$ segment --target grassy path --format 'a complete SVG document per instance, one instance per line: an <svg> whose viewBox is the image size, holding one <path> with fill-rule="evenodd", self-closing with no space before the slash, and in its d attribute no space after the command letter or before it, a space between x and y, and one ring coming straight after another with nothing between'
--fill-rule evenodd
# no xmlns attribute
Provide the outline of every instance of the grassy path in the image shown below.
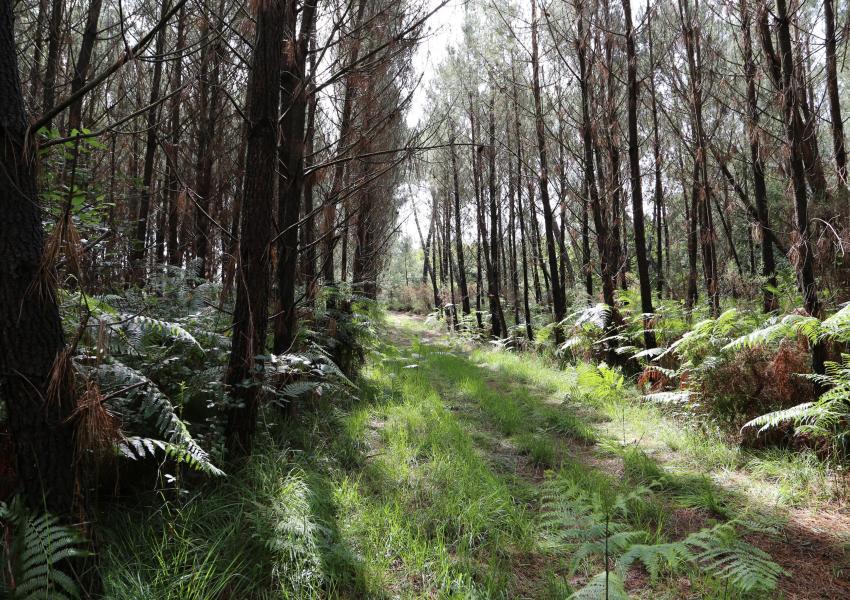
<svg viewBox="0 0 850 600"><path fill-rule="evenodd" d="M822 489L828 479L815 465L778 455L745 457L710 434L684 429L651 408L622 400L628 388L593 369L556 369L537 357L484 349L451 347L426 322L402 315L391 315L389 343L370 362L363 377L372 399L342 418L349 445L359 454L358 467L338 481L335 497L339 507L340 534L361 558L366 595L373 597L510 598L565 598L602 570L602 556L592 552L583 560L571 563L578 543L564 543L563 532L551 525L557 510L545 499L554 484L598 498L624 498L642 487L620 523L643 536L646 543L673 542L701 529L739 517L747 527L737 527L746 540L768 551L791 574L780 579L779 592L738 594L726 582L687 565L661 569L652 575L636 564L625 572L624 587L633 598L850 598L841 552L836 549L848 521ZM806 513L831 515L832 531L820 531L804 518Z"/></svg>
<svg viewBox="0 0 850 600"><path fill-rule="evenodd" d="M561 368L541 357L449 341L436 327L412 316L390 315L382 343L369 357L354 395L324 394L313 399L296 420L285 419L272 407L263 413L263 431L251 459L233 467L227 478L190 492L176 488L157 492L160 508L152 511L153 498L141 498L137 509L122 508L105 514L103 567L108 598L116 600L416 599L421 598L565 599L589 584L599 584L596 591L579 598L604 598L605 547L609 554L609 600L624 597L658 600L759 598L850 599L849 562L844 553L850 534L843 484L811 457L797 453L744 453L710 431L696 430L640 401L635 390L612 371L589 366ZM736 572L765 574L764 550L788 573L778 578L778 590L743 594L708 567L709 559L693 560L699 549L684 543L706 532L711 543L736 550Z"/></svg>

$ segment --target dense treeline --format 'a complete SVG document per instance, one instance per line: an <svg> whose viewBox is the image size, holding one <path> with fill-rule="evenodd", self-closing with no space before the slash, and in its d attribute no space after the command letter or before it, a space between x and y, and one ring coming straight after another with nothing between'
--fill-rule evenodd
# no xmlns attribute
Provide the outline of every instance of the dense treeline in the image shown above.
<svg viewBox="0 0 850 600"><path fill-rule="evenodd" d="M776 443L804 445L831 459L844 459L849 377L842 353L850 341L848 259L850 219L842 101L847 5L831 0L613 2L608 0L432 2L424 6L409 0L114 1L0 0L0 345L0 519L5 567L0 591L17 598L139 593L115 568L115 555L94 526L105 505L152 487L179 500L199 472L210 479L236 469L262 482L263 445L293 438L300 408L349 397L382 301L435 311L454 331L568 359L597 359L631 374L659 401L688 404L689 416L721 422L736 440L752 443L755 429L779 427ZM462 34L430 79L421 127L406 120L421 81L415 58L431 17L442 9L464 18ZM300 480L266 466L284 480L294 502L306 505ZM209 493L227 506L230 490L223 484ZM296 576L257 569L257 581ZM318 569L290 556L299 574ZM219 592L236 598L249 587ZM116 465L115 454L135 462Z"/></svg>
<svg viewBox="0 0 850 600"><path fill-rule="evenodd" d="M449 147L429 168L431 205L415 217L430 224L418 233L423 255L422 283L430 283L433 307L444 309L454 324L471 314L470 293L487 317L492 337L534 341L534 328L544 326L560 351L583 306L601 301L608 311L596 350L611 363L626 366L631 362L623 347L624 310L642 315L641 336L628 341L655 356L660 319L673 307L691 323L695 314L716 318L729 306L758 307L766 316L797 311L818 320L843 307L849 296L845 248L848 242L846 165L840 88L845 74L840 64L841 32L832 2L775 2L702 3L682 1L633 8L629 2L485 3L470 9L462 38L441 66L430 93L430 127ZM840 360L843 340L812 336L808 346L813 374L824 376L828 360Z"/></svg>
<svg viewBox="0 0 850 600"><path fill-rule="evenodd" d="M374 299L388 241L396 226L396 188L404 159L417 136L403 121L415 82L410 61L430 13L404 0L222 2L8 2L0 12L3 170L0 189L4 209L0 367L4 449L0 501L20 489L23 501L2 510L21 532L33 522L27 515L46 510L68 523L89 523L95 495L105 483L97 474L114 446L137 460L160 452L199 470L218 475L217 463L251 453L264 386L270 386L283 404L315 388L318 380L349 381L337 367L355 367L357 328L350 295ZM11 593L69 594L79 586L95 595L101 588L94 564L73 547L48 559L58 573L34 583L11 562ZM186 369L205 369L204 390L177 391L160 368L169 354ZM167 348L183 344L196 348L193 360ZM188 413L195 424L190 430L180 417Z"/></svg>

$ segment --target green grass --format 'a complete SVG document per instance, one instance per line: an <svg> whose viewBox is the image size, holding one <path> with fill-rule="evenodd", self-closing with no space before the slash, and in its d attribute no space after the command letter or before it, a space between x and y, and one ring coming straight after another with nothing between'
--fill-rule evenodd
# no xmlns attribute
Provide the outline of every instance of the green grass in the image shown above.
<svg viewBox="0 0 850 600"><path fill-rule="evenodd" d="M554 550L547 545L542 490L552 480L574 486L590 495L612 499L647 488L629 501L627 522L651 544L668 540L677 509L698 510L708 519L725 520L756 508L804 505L824 496L828 472L814 456L775 452L743 453L714 431L692 427L639 398L632 387L615 373L589 366L565 367L541 356L470 346L466 341L454 346L433 343L434 328L409 318L395 322L391 340L375 350L358 378L359 399L347 401L324 396L295 423L277 423L280 415L268 413L269 424L253 457L221 482L210 482L190 493L169 491L143 498L138 509L103 514L105 550L101 556L109 599L299 598L564 598L600 571L600 557L589 557L576 572L570 566L574 546ZM716 580L691 570L644 584L638 597L679 598L682 575L701 598L736 598ZM427 334L431 343L408 341Z"/></svg>

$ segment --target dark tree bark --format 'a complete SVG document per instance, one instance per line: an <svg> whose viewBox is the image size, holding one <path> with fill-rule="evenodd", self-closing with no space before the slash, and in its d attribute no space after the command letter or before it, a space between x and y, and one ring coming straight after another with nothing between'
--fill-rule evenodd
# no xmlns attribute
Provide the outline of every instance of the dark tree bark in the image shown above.
<svg viewBox="0 0 850 600"><path fill-rule="evenodd" d="M222 5L218 9L217 25L214 34L215 41L210 43L210 27L211 11L206 12L202 29L201 68L198 111L199 120L195 191L195 259L198 264L197 277L207 277L213 268L210 259L210 212L212 208L211 202L215 186L213 178L213 164L215 160L214 144L217 140L216 126L218 125L219 99L221 95L219 84L222 59L222 49L221 34L223 25L222 21L224 10Z"/></svg>
<svg viewBox="0 0 850 600"><path fill-rule="evenodd" d="M461 218L460 193L459 177L456 152L455 147L455 139L453 134L451 144L451 159L453 180L455 234L456 252L458 269L457 276L462 305L463 315L468 316L471 312L471 308L466 278L466 270L463 246Z"/></svg>
<svg viewBox="0 0 850 600"><path fill-rule="evenodd" d="M660 301L663 294L665 284L662 248L663 198L662 169L662 160L658 121L658 111L656 93L655 75L656 65L653 52L652 17L647 20L647 33L651 73L649 77L651 108L653 132L654 192L654 201L656 256L656 290Z"/></svg>
<svg viewBox="0 0 850 600"><path fill-rule="evenodd" d="M584 176L595 228L600 265L603 299L604 303L613 308L615 304L614 292L615 288L615 274L616 266L612 264L612 253L609 240L609 229L604 217L595 177L592 126L590 118L590 95L589 91L590 79L587 57L587 37L584 10L581 3L577 1L578 25L578 36L575 41L579 67L579 80L581 95L582 127L581 131L584 155Z"/></svg>
<svg viewBox="0 0 850 600"><path fill-rule="evenodd" d="M545 138L545 128L541 95L539 53L537 35L537 0L532 0L531 42L532 46L532 89L534 98L535 116L539 164L539 182L543 211L544 225L553 303L554 317L557 324L554 331L555 344L560 345L563 341L563 333L560 323L566 317L566 303L558 269L557 251L554 231L555 227L554 218L549 195L548 182L548 165Z"/></svg>
<svg viewBox="0 0 850 600"><path fill-rule="evenodd" d="M582 242L582 268L584 275L585 291L588 297L588 301L591 301L593 297L593 271L591 261L591 255L589 229L588 192L587 180L583 183L581 232Z"/></svg>
<svg viewBox="0 0 850 600"><path fill-rule="evenodd" d="M624 226L620 152L619 140L621 139L616 88L618 74L613 56L614 38L610 21L610 8L608 0L603 0L604 22L597 30L597 35L604 35L604 54L605 60L603 72L606 76L604 82L599 84L603 87L601 95L604 99L605 127L600 137L604 137L604 146L608 156L608 179L607 194L609 198L611 222L609 232L612 256L612 263L616 269L616 278L623 290L627 289L626 276L628 266L626 235L621 235L621 231ZM596 164L601 165L603 161L599 160Z"/></svg>
<svg viewBox="0 0 850 600"><path fill-rule="evenodd" d="M181 134L181 94L175 93L170 102L169 113L169 139L167 149L167 162L166 166L167 182L167 188L164 192L167 198L167 248L168 264L178 267L182 262L182 254L178 241L178 231L180 216L179 200L182 187L179 174L179 150ZM175 49L175 63L171 87L173 93L182 87L182 62L185 45L185 8L181 8L177 22L177 37Z"/></svg>
<svg viewBox="0 0 850 600"><path fill-rule="evenodd" d="M305 218L301 232L303 249L301 259L303 277L305 284L305 301L308 305L312 305L317 294L316 247L314 243L316 222L313 216L314 206L314 182L316 176L312 173L303 180L303 206ZM309 99L305 139L305 169L311 168L315 160L313 156L315 144L316 128L316 116L318 105L318 97L315 93L314 81L316 72L316 60L315 35L311 35L310 40L310 76L308 80L308 95Z"/></svg>
<svg viewBox="0 0 850 600"><path fill-rule="evenodd" d="M685 307L689 315L698 300L697 273L698 249L698 236L697 209L699 194L699 183L700 173L698 161L694 161L691 182L691 190L690 197L688 197L684 166L681 166L682 186L682 192L685 203L685 211L687 227L687 241L688 271Z"/></svg>
<svg viewBox="0 0 850 600"><path fill-rule="evenodd" d="M88 7L85 27L74 69L74 73L71 83L71 93L73 94L80 90L86 82L92 55L98 32L98 24L101 11L102 0L91 0ZM82 121L82 96L69 107L68 128L69 132L75 130L80 130Z"/></svg>
<svg viewBox="0 0 850 600"><path fill-rule="evenodd" d="M340 160L334 167L333 178L330 193L326 199L323 214L323 232L324 238L322 256L323 276L326 287L334 287L334 249L336 242L335 233L337 213L336 204L343 189L345 172L345 162ZM346 79L339 131L339 140L337 146L337 158L342 158L348 151L351 135L351 120L356 84L355 72L350 72ZM367 4L366 0L358 0L357 8L352 29L356 31L360 27ZM358 63L361 41L359 34L351 43L350 56L350 64L354 65ZM344 257L342 261L343 279L347 261ZM343 244L347 235L347 231L343 231Z"/></svg>
<svg viewBox="0 0 850 600"><path fill-rule="evenodd" d="M74 502L74 427L71 418L76 402L70 382L70 365L62 361L65 342L51 278L52 265L43 264L44 236L37 189L36 148L32 137L27 137L28 120L22 96L14 37L12 1L4 0L0 4L0 110L0 158L4 167L0 171L0 208L4 212L0 224L0 329L0 393L7 406L9 428L15 450L17 477L27 503L35 510L46 510L67 517L71 515ZM49 390L52 378L56 389Z"/></svg>
<svg viewBox="0 0 850 600"><path fill-rule="evenodd" d="M496 180L495 115L495 95L491 95L489 115L489 181L490 239L489 244L484 245L485 260L487 264L488 284L488 293L490 304L492 334L494 338L500 338L507 335L507 329L501 303L500 293L498 216ZM482 228L482 235L486 235L486 229Z"/></svg>
<svg viewBox="0 0 850 600"><path fill-rule="evenodd" d="M483 323L481 305L483 283L482 264L482 248L487 242L483 237L482 226L482 202L480 152L483 148L478 147L478 127L475 116L472 91L468 95L471 144L470 149L476 212L477 233L476 256L476 316L479 329L483 329Z"/></svg>
<svg viewBox="0 0 850 600"><path fill-rule="evenodd" d="M146 141L142 180L135 234L130 250L131 280L136 286L143 282L145 275L146 239L148 230L154 163L156 156L157 140L158 104L161 84L163 60L157 57L154 64L149 101L151 108L147 111L145 124L146 130ZM155 56L160 57L164 53L166 28L161 28L157 34L155 44ZM169 1L165 0L161 12L163 16L169 9Z"/></svg>
<svg viewBox="0 0 850 600"><path fill-rule="evenodd" d="M522 202L522 185L518 180L517 191L517 198L520 227L520 239L523 275L523 304L526 333L529 342L534 340L531 318L530 308L528 267L527 248L527 239L523 205ZM522 164L521 157L519 157L517 163L517 176L521 177Z"/></svg>
<svg viewBox="0 0 850 600"><path fill-rule="evenodd" d="M230 409L226 427L227 448L231 453L244 455L250 451L256 426L259 387L256 378L256 357L264 352L268 315L272 230L271 216L275 199L275 173L280 75L283 57L281 50L284 29L283 0L270 0L257 5L256 34L247 90L248 112L245 179L240 236L240 262L236 288L236 303L234 308L232 346L225 382L240 405Z"/></svg>
<svg viewBox="0 0 850 600"><path fill-rule="evenodd" d="M510 262L511 267L510 274L510 281L513 299L514 325L519 326L521 322L520 319L520 311L518 261L516 243L516 198L517 194L522 192L518 189L518 171L516 179L513 170L513 162L509 158L508 171L509 188L508 195L509 210L508 223L509 235L508 235ZM510 148L510 138L509 131L507 131L508 146Z"/></svg>
<svg viewBox="0 0 850 600"><path fill-rule="evenodd" d="M808 103L803 101L806 93L802 92L802 98L795 102L796 117L804 123L803 147L800 149L807 178L815 197L824 199L828 196L825 175L818 148L817 137L811 134L811 129L815 124L811 114L801 114ZM770 28L768 18L768 10L765 3L760 2L758 11L758 29L766 65L765 70L778 92L783 91L783 83L782 62L773 45L773 34Z"/></svg>
<svg viewBox="0 0 850 600"><path fill-rule="evenodd" d="M43 63L44 29L48 14L48 0L39 0L38 5L38 11L36 15L36 22L34 36L33 40L34 46L33 58L29 75L30 80L29 84L30 96L34 99L39 98L41 94L42 81L41 74Z"/></svg>
<svg viewBox="0 0 850 600"><path fill-rule="evenodd" d="M811 316L822 318L822 309L818 296L814 273L813 252L809 236L808 202L804 162L801 151L803 145L804 127L798 108L800 90L796 83L789 19L786 0L775 0L779 48L781 59L783 103L786 142L794 197L795 220L797 239L793 252L795 256L793 261L797 270L799 288L804 300L804 307ZM821 374L825 373L825 348L823 343L812 344L812 368L815 373Z"/></svg>
<svg viewBox="0 0 850 600"><path fill-rule="evenodd" d="M297 330L297 318L295 300L295 292L298 246L298 223L300 212L303 181L305 127L307 107L307 95L306 66L309 40L312 34L316 12L316 0L306 0L301 10L301 28L296 38L296 13L298 0L288 0L286 11L286 29L284 35L291 45L292 50L284 64L281 79L282 99L281 142L279 146L279 158L281 170L278 194L278 209L279 227L277 277L279 300L279 309L275 319L273 351L279 354L288 350L293 344Z"/></svg>
<svg viewBox="0 0 850 600"><path fill-rule="evenodd" d="M46 111L54 105L56 97L56 84L57 72L60 65L59 57L62 43L62 28L64 5L63 0L52 0L50 16L48 27L48 46L45 73L43 85L42 111ZM48 129L52 128L52 119L43 125Z"/></svg>
<svg viewBox="0 0 850 600"><path fill-rule="evenodd" d="M626 33L628 96L627 104L629 143L629 156L631 180L631 195L635 241L635 252L638 270L642 312L646 315L653 314L652 293L646 247L643 207L642 185L640 169L639 141L637 123L638 82L637 77L637 60L635 48L634 31L632 23L630 0L622 0L625 17ZM648 317L644 318L644 343L647 348L654 348L656 344L655 336Z"/></svg>
<svg viewBox="0 0 850 600"><path fill-rule="evenodd" d="M700 26L695 21L687 0L679 0L679 10L688 63L689 97L691 105L691 116L696 145L695 160L699 184L697 191L697 220L700 226L699 242L703 261L704 276L712 315L719 316L719 289L715 243L715 236L710 206L710 189L708 179L706 134L704 129L703 108L703 80L702 75Z"/></svg>

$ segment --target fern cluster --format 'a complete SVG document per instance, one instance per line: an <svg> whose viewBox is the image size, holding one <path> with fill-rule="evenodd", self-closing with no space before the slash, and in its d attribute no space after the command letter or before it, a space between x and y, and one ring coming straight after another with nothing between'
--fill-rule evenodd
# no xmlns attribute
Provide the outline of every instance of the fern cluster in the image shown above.
<svg viewBox="0 0 850 600"><path fill-rule="evenodd" d="M57 516L46 514L37 515L28 510L18 497L8 504L0 502L0 532L6 527L14 533L8 546L0 546L0 561L8 565L8 581L0 580L0 596L14 600L67 600L80 598L79 585L59 567L67 561L88 555L83 538L76 529L61 524Z"/></svg>
<svg viewBox="0 0 850 600"><path fill-rule="evenodd" d="M842 362L827 362L825 375L809 374L805 376L827 389L816 401L802 403L790 408L769 413L758 417L745 424L744 428L758 428L759 433L771 428L790 423L794 425L797 434L831 439L843 448L850 433L848 426L850 422L850 355L842 354Z"/></svg>
<svg viewBox="0 0 850 600"><path fill-rule="evenodd" d="M638 562L644 565L653 581L666 572L676 572L687 566L707 575L725 580L741 592L768 591L775 589L778 578L785 572L765 552L740 538L734 520L703 529L677 541L654 541L647 531L633 528L630 521L631 512L640 506L650 492L650 488L640 487L623 494L589 491L572 482L556 476L543 484L541 495L542 512L541 523L544 532L543 547L550 550L568 550L573 553L571 564L574 571L590 557L597 556L604 560L605 570L591 579L585 587L573 594L572 598L627 598L622 582L629 567Z"/></svg>

